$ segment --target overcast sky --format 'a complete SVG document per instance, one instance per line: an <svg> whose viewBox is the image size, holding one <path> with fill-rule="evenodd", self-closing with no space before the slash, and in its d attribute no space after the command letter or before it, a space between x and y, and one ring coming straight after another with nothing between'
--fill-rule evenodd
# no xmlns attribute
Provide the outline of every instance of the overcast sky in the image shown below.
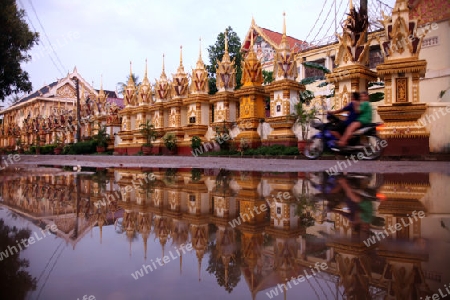
<svg viewBox="0 0 450 300"><path fill-rule="evenodd" d="M242 41L249 28L253 17L257 25L275 31L282 32L283 12L286 11L287 34L304 41L314 25L318 21L306 41L310 42L322 27L317 39L327 35L327 29L331 27L328 36L334 33L334 0L230 0L226 1L188 0L78 0L17 0L18 6L25 9L27 15L25 19L30 25L31 30L40 31L40 43L31 50L33 60L23 65L24 69L28 71L35 90L64 76L76 66L79 73L90 83L94 82L94 88L99 88L102 75L104 89L115 90L117 81L125 81L129 71L129 61L133 62L133 72L142 80L144 75L145 59L148 58L148 77L152 84L160 76L162 69L162 55L165 54L165 71L170 78L179 65L180 44L183 46L183 63L186 72L190 73L198 58L200 36L203 61L209 65L208 46L214 44L219 33L230 25ZM336 0L337 17L342 18L344 7L348 7L348 0ZM394 0L384 0L388 4L393 5ZM322 16L318 18L323 8Z"/></svg>

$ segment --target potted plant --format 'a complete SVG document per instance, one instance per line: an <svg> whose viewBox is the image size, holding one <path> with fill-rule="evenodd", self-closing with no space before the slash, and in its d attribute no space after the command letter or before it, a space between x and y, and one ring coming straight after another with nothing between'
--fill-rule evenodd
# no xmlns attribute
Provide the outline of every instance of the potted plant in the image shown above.
<svg viewBox="0 0 450 300"><path fill-rule="evenodd" d="M40 154L40 136L39 132L35 133L37 134L36 137L36 149L35 147L36 154Z"/></svg>
<svg viewBox="0 0 450 300"><path fill-rule="evenodd" d="M318 110L314 107L313 107L309 109L305 108L303 103L301 101L295 105L295 114L294 112L295 119L295 123L296 123L300 126L301 130L301 135L302 139L298 141L298 147L300 152L303 152L308 136L310 128L310 122L316 117Z"/></svg>
<svg viewBox="0 0 450 300"><path fill-rule="evenodd" d="M171 133L166 133L163 138L163 141L165 146L169 151L170 154L174 154L176 150L177 146L177 140L175 134Z"/></svg>
<svg viewBox="0 0 450 300"><path fill-rule="evenodd" d="M63 144L59 135L57 134L59 133L55 133L55 137L54 144L55 144L54 153L56 155L60 155L63 149Z"/></svg>
<svg viewBox="0 0 450 300"><path fill-rule="evenodd" d="M22 141L20 136L19 136L16 141L16 143L17 149L19 154L22 154L24 151L22 145Z"/></svg>
<svg viewBox="0 0 450 300"><path fill-rule="evenodd" d="M146 138L146 143L142 145L142 151L144 155L148 155L151 153L153 145L152 142L155 140L156 136L156 132L153 124L151 124L150 120L147 120L146 123L140 124L141 129L140 130L141 134Z"/></svg>
<svg viewBox="0 0 450 300"><path fill-rule="evenodd" d="M106 129L106 127L99 124L98 134L97 132L97 134L93 136L93 138L96 143L96 150L98 153L102 153L106 151L107 144L109 139L109 134L107 134Z"/></svg>
<svg viewBox="0 0 450 300"><path fill-rule="evenodd" d="M196 152L195 151L195 150L200 148L202 147L202 143L201 138L197 136L193 136L191 140L191 147L192 151Z"/></svg>

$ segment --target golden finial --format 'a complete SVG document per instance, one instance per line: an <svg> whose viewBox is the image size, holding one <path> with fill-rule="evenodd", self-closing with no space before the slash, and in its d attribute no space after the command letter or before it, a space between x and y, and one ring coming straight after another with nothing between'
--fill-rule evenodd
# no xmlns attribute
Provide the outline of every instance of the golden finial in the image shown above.
<svg viewBox="0 0 450 300"><path fill-rule="evenodd" d="M101 81L100 90L103 90L102 77L102 73L101 75Z"/></svg>
<svg viewBox="0 0 450 300"><path fill-rule="evenodd" d="M228 52L228 31L226 28L225 33L225 52Z"/></svg>
<svg viewBox="0 0 450 300"><path fill-rule="evenodd" d="M251 38L250 45L250 49L253 50L253 45L254 47L253 40L253 27L251 30Z"/></svg>
<svg viewBox="0 0 450 300"><path fill-rule="evenodd" d="M201 53L202 55L201 50L201 42L202 40L200 36L199 41L199 45L200 43L199 48L199 61L203 60L202 59Z"/></svg>
<svg viewBox="0 0 450 300"><path fill-rule="evenodd" d="M132 61L130 61L130 78L132 75Z"/></svg>
<svg viewBox="0 0 450 300"><path fill-rule="evenodd" d="M163 52L163 60L162 69L164 73L165 71L165 62L164 61L165 55Z"/></svg>
<svg viewBox="0 0 450 300"><path fill-rule="evenodd" d="M147 59L146 57L145 64L145 73L144 77L147 77Z"/></svg>
<svg viewBox="0 0 450 300"><path fill-rule="evenodd" d="M180 67L182 64L182 45L180 45Z"/></svg>
<svg viewBox="0 0 450 300"><path fill-rule="evenodd" d="M289 47L289 43L287 43L286 30L286 20L285 16L286 14L287 13L283 12L283 26L281 43L281 47L285 49Z"/></svg>
<svg viewBox="0 0 450 300"><path fill-rule="evenodd" d="M352 0L349 1L349 7L351 11L353 8L353 4Z"/></svg>

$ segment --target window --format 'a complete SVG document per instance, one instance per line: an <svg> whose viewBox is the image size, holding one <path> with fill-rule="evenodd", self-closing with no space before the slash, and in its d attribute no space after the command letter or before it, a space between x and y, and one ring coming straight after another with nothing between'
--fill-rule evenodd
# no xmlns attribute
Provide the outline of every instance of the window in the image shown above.
<svg viewBox="0 0 450 300"><path fill-rule="evenodd" d="M196 121L196 117L194 116L190 117L189 118L189 123L194 124Z"/></svg>
<svg viewBox="0 0 450 300"><path fill-rule="evenodd" d="M317 77L324 76L324 72L321 70L309 67L305 67L305 78L312 77ZM321 60L311 61L313 62L321 65L325 67L325 59L319 59Z"/></svg>
<svg viewBox="0 0 450 300"><path fill-rule="evenodd" d="M333 71L336 67L338 67L336 64L335 56L332 56L330 57L332 64Z"/></svg>
<svg viewBox="0 0 450 300"><path fill-rule="evenodd" d="M439 44L439 40L437 36L434 36L429 38L423 39L422 44L422 48L425 48L435 46Z"/></svg>
<svg viewBox="0 0 450 300"><path fill-rule="evenodd" d="M378 45L370 48L369 53L369 68L371 69L375 69L377 65L378 65L384 62L384 59L379 45Z"/></svg>
<svg viewBox="0 0 450 300"><path fill-rule="evenodd" d="M189 201L193 202L197 200L196 199L195 195L189 195Z"/></svg>

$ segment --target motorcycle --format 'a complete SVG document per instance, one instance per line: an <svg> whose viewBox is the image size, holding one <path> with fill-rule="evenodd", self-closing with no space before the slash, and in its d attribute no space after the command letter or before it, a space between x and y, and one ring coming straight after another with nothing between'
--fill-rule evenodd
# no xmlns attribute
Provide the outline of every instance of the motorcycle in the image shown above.
<svg viewBox="0 0 450 300"><path fill-rule="evenodd" d="M314 119L310 125L319 131L305 144L304 155L309 159L316 159L322 155L324 151L330 150L329 151L339 154L347 155L356 154L358 159L371 160L378 159L381 155L382 149L381 144L383 140L377 135L377 127L382 126L384 123L371 123L364 126L354 132L348 141L348 145L344 147L340 148L336 145L338 140L332 133L333 130L338 122L343 122L337 117L328 113L327 117L328 123L324 123L319 119Z"/></svg>

